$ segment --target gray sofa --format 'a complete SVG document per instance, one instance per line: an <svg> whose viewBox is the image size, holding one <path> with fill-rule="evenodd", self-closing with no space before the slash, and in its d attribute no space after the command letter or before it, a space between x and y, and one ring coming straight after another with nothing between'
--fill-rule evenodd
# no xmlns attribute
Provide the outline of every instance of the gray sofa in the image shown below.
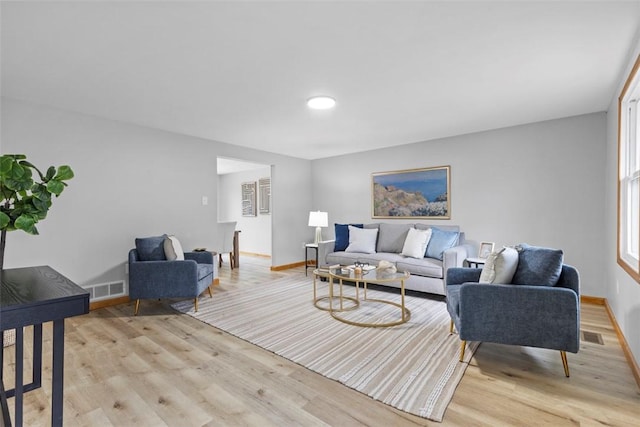
<svg viewBox="0 0 640 427"><path fill-rule="evenodd" d="M378 233L375 253L348 252L344 250L335 250L336 240L321 241L318 246L318 259L319 265L350 265L360 261L376 267L380 261L384 260L394 263L399 272L408 272L412 275L405 283L405 289L441 295L446 295L445 280L447 268L462 267L466 258L474 255L472 246L465 243L464 233L460 232L458 226L433 226L421 223L413 224L375 223L371 224L364 224L362 228L378 228ZM458 233L453 246L447 248L439 254L437 250L431 250L427 247L427 253L431 252L435 257L426 256L419 259L405 256L401 254L407 234L410 228L424 229L433 228L438 231ZM434 249L436 243L433 237L429 244L434 243ZM336 238L338 233L338 224L336 224Z"/></svg>

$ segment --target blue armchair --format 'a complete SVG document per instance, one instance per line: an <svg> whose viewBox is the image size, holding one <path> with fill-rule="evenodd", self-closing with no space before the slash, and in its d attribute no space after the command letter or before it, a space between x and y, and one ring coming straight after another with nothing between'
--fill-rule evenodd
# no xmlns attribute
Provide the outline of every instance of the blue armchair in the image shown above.
<svg viewBox="0 0 640 427"><path fill-rule="evenodd" d="M560 350L565 374L569 378L569 369L566 355L566 351L577 353L580 345L580 309L579 276L576 269L562 263L559 278L554 286L512 284L478 283L482 269L464 268L451 268L447 271L446 290L448 311L451 317L450 333L453 333L454 324L461 340L460 360L463 360L466 341L476 341L536 347Z"/></svg>
<svg viewBox="0 0 640 427"><path fill-rule="evenodd" d="M134 315L138 314L140 299L181 298L194 298L195 311L198 311L198 297L207 288L212 298L212 292L210 287L213 283L215 275L215 267L212 252L184 252L184 260L166 260L163 253L156 251L156 255L151 257L155 260L142 260L146 257L141 257L138 249L131 249L128 256L129 266L129 297L136 300ZM161 236L155 239L164 238Z"/></svg>

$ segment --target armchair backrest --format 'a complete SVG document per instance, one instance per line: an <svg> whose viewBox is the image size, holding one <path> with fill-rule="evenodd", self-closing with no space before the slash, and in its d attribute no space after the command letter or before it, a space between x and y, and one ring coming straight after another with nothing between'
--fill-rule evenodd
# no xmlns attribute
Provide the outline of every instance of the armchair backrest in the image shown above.
<svg viewBox="0 0 640 427"><path fill-rule="evenodd" d="M233 240L236 227L238 221L231 221L229 222L219 222L217 225L217 236L216 251L219 253L228 253L233 251Z"/></svg>

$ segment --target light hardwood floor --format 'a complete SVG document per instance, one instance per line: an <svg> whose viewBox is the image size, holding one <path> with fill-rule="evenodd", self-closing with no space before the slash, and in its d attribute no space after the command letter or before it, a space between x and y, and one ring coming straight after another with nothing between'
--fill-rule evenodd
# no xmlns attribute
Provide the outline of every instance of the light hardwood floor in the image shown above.
<svg viewBox="0 0 640 427"><path fill-rule="evenodd" d="M69 319L66 324L65 397L64 426L317 426L400 426L441 425L396 410L313 372L171 309L168 301L142 301L139 316L133 317L133 303L96 310L85 316ZM590 425L625 426L640 425L640 391L627 364L611 324L602 306L582 305L582 330L602 334L603 345L583 341L579 354L568 354L572 378L565 378L559 352L546 350L484 343L476 353L461 382L445 415L443 426L508 425ZM220 285L214 288L214 294L240 287L250 289L269 279L292 274L304 274L302 268L270 273L267 259L242 256L240 269L231 272L226 263L220 271ZM49 425L51 325L45 325L45 366L43 374L44 387L25 394L25 426ZM5 348L5 384L12 384L13 351Z"/></svg>

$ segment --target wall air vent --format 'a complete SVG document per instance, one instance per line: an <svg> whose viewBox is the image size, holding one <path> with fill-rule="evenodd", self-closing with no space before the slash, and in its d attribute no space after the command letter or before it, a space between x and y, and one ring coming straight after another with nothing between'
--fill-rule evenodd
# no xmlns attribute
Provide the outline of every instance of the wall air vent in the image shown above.
<svg viewBox="0 0 640 427"><path fill-rule="evenodd" d="M120 297L125 295L125 290L124 281L117 281L115 282L107 283L84 286L84 288L90 292L90 301L97 301Z"/></svg>

